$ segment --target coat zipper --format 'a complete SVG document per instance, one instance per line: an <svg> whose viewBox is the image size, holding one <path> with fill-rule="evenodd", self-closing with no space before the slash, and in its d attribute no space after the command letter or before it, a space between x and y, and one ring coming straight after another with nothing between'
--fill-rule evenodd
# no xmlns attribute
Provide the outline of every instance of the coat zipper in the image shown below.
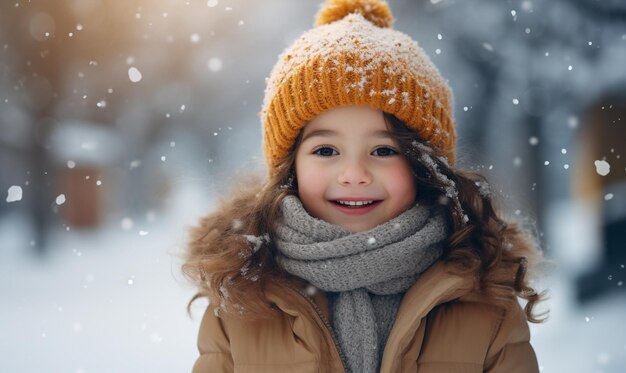
<svg viewBox="0 0 626 373"><path fill-rule="evenodd" d="M327 329L330 333L335 347L340 357L342 365L344 372L348 372L346 363L345 358L336 338L336 336L329 322L325 317L317 305L307 294L303 292L299 289L289 286L292 289L305 298L313 307L315 311L319 317L325 325Z"/></svg>

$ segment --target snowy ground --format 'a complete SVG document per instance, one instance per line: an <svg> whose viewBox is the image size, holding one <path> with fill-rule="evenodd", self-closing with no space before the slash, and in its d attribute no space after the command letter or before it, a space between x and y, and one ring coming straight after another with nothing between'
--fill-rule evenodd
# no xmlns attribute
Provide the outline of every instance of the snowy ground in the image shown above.
<svg viewBox="0 0 626 373"><path fill-rule="evenodd" d="M185 224L192 221L199 212L171 211L167 214L149 219L136 219L131 229L124 230L119 221L109 223L104 229L91 232L67 231L61 227L50 234L50 255L43 261L17 251L27 251L30 241L26 221L21 216L11 216L0 221L0 300L0 372L70 372L74 373L111 372L190 372L197 354L196 337L203 302L199 300L192 309L193 320L187 316L185 307L194 291L183 279L179 269ZM203 204L185 204L185 206L199 206Z"/></svg>
<svg viewBox="0 0 626 373"><path fill-rule="evenodd" d="M184 238L183 227L194 219L198 212L171 211L149 222L135 223L132 229L123 230L119 222L111 222L103 229L92 232L66 231L60 227L50 234L51 254L43 262L23 253L29 244L27 224L20 216L10 216L0 221L1 246L0 253L0 372L21 372L189 372L196 358L196 335L203 304L199 302L193 309L194 320L186 316L185 305L194 290L184 282L179 270L180 254ZM583 308L576 308L570 283L565 275L557 271L546 282L551 288L552 297L547 304L551 309L551 316L547 324L531 325L532 343L537 353L542 372L626 373L626 296L611 295Z"/></svg>
<svg viewBox="0 0 626 373"><path fill-rule="evenodd" d="M546 303L550 308L550 319L542 324L530 324L531 342L537 354L541 372L620 373L626 372L626 292L615 292L592 303L581 306L574 301L574 290L568 277L558 271L546 281L550 288L551 298Z"/></svg>

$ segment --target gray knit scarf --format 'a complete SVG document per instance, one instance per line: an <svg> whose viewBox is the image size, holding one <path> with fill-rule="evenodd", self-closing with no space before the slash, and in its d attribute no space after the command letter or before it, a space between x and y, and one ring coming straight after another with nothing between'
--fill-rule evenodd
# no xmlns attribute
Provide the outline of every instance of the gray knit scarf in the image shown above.
<svg viewBox="0 0 626 373"><path fill-rule="evenodd" d="M278 249L277 262L288 272L327 292L330 307L333 317L333 327L342 351L346 354L349 372L378 372L386 342L404 294L424 271L443 255L441 241L447 237L448 230L442 210L416 204L396 217L367 231L353 233L341 227L313 217L306 211L298 197L289 194L281 203L283 218L277 228L276 244Z"/></svg>

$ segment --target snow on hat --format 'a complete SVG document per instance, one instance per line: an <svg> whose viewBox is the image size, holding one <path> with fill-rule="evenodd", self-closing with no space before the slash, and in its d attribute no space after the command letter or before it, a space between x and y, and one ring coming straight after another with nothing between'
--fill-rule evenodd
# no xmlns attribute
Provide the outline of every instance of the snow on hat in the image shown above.
<svg viewBox="0 0 626 373"><path fill-rule="evenodd" d="M395 115L445 156L450 165L454 165L456 136L453 114L453 98L451 89L421 47L407 35L392 28L394 20L386 2L375 0L328 0L320 6L314 28L304 33L279 55L279 59L266 80L265 95L262 110L259 114L263 127L263 150L271 176L284 160L299 132L308 122L320 114L332 108L349 105L366 105Z"/></svg>

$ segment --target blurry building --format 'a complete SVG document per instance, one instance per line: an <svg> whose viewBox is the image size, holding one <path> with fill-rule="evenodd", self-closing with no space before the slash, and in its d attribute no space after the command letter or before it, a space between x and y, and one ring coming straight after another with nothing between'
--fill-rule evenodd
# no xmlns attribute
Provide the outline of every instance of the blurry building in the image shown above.
<svg viewBox="0 0 626 373"><path fill-rule="evenodd" d="M454 86L455 78L464 85L454 87L457 94L457 116L462 134L480 149L479 163L494 166L493 179L507 191L513 191L518 208L525 214L535 211L547 253L559 262L562 270L577 278L578 300L585 301L608 291L624 291L626 252L626 160L626 138L624 131L626 97L626 3L618 1L557 1L487 1L443 2L448 7L427 2L425 7L437 7L435 22L444 24L443 37L453 40L441 53L454 54L445 61L450 64L448 75ZM454 77L455 72L469 72L470 77Z"/></svg>

